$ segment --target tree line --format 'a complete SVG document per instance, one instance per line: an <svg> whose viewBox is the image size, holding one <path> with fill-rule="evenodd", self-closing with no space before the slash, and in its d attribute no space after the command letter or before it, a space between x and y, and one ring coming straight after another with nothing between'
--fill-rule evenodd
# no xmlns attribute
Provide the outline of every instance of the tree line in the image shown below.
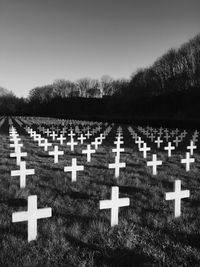
<svg viewBox="0 0 200 267"><path fill-rule="evenodd" d="M200 109L198 101L200 94L200 33L193 38L178 48L172 48L159 58L149 67L137 70L129 79L113 79L107 75L102 76L101 80L86 78L80 79L75 82L63 79L55 80L52 84L44 86L37 87L30 90L28 98L18 98L11 93L3 94L0 98L0 111L1 115L6 114L46 115L53 116L82 116L111 117L131 117L135 116L154 117L175 117L180 118L185 116L189 118L200 118Z"/></svg>

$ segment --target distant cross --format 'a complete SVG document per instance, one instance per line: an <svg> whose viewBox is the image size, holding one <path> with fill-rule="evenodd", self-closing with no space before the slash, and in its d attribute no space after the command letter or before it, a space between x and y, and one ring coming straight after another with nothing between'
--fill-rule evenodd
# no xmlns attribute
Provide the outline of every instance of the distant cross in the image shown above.
<svg viewBox="0 0 200 267"><path fill-rule="evenodd" d="M26 185L26 176L29 175L33 175L35 174L35 170L33 169L26 169L26 162L24 161L23 160L20 164L20 170L12 170L11 172L11 176L20 176L20 188L24 188Z"/></svg>
<svg viewBox="0 0 200 267"><path fill-rule="evenodd" d="M194 158L190 158L190 153L188 152L186 152L186 158L181 160L181 164L182 163L186 164L186 171L189 171L190 169L190 163L194 163L195 161L195 159Z"/></svg>
<svg viewBox="0 0 200 267"><path fill-rule="evenodd" d="M64 136L65 134L66 132L67 134L66 127L64 127L61 132Z"/></svg>
<svg viewBox="0 0 200 267"><path fill-rule="evenodd" d="M89 140L90 136L92 136L92 135L89 131L89 129L85 135Z"/></svg>
<svg viewBox="0 0 200 267"><path fill-rule="evenodd" d="M58 163L58 156L60 155L64 155L64 151L60 151L58 150L58 146L56 146L58 145L54 146L54 150L53 151L49 151L49 155L53 155L54 157L54 163Z"/></svg>
<svg viewBox="0 0 200 267"><path fill-rule="evenodd" d="M59 141L60 141L60 145L63 145L63 141L66 140L66 137L63 136L63 134L59 134L61 135L56 139Z"/></svg>
<svg viewBox="0 0 200 267"><path fill-rule="evenodd" d="M151 150L149 146L148 148L147 145L144 141L143 145L144 146L140 148L140 151L143 152L143 157L146 158L147 156L147 151L150 151Z"/></svg>
<svg viewBox="0 0 200 267"><path fill-rule="evenodd" d="M83 141L86 140L86 136L85 138L83 134L81 134L80 137L76 138L81 141L81 144L83 144Z"/></svg>
<svg viewBox="0 0 200 267"><path fill-rule="evenodd" d="M139 150L141 148L141 144L145 142L141 140L141 137L138 137L138 140L134 142L137 144L138 144Z"/></svg>
<svg viewBox="0 0 200 267"><path fill-rule="evenodd" d="M38 142L38 146L41 146L42 142L43 140L44 142L44 138L40 137L42 136L40 135L37 140Z"/></svg>
<svg viewBox="0 0 200 267"><path fill-rule="evenodd" d="M14 212L12 215L12 222L19 222L28 221L28 242L29 242L36 239L37 237L37 221L38 219L47 218L52 216L52 209L50 208L37 209L37 196L35 195L31 195L33 196L28 196L28 210L26 211Z"/></svg>
<svg viewBox="0 0 200 267"><path fill-rule="evenodd" d="M95 150L97 150L99 145L102 143L99 139L98 137L94 139L96 140L91 143L91 144L95 146Z"/></svg>
<svg viewBox="0 0 200 267"><path fill-rule="evenodd" d="M75 135L75 132L74 134L72 130L71 129L70 134L67 135L72 139Z"/></svg>
<svg viewBox="0 0 200 267"><path fill-rule="evenodd" d="M126 163L120 163L120 161L119 156L115 156L115 163L112 163L108 165L109 170L110 169L113 169L114 167L115 171L115 178L118 178L119 176L120 168L124 168L126 167Z"/></svg>
<svg viewBox="0 0 200 267"><path fill-rule="evenodd" d="M151 141L152 143L155 137L153 133L152 132L149 136L149 137Z"/></svg>
<svg viewBox="0 0 200 267"><path fill-rule="evenodd" d="M176 217L180 217L181 213L181 199L184 198L189 198L190 196L190 192L189 190L185 190L181 191L181 180L175 180L174 192L165 193L165 199L168 200L174 200L174 216Z"/></svg>
<svg viewBox="0 0 200 267"><path fill-rule="evenodd" d="M195 146L193 141L191 139L190 144L190 146L186 146L188 147L186 148L190 150L190 155L194 155L193 154L195 148L196 150L197 146Z"/></svg>
<svg viewBox="0 0 200 267"><path fill-rule="evenodd" d="M130 204L130 199L128 198L119 198L119 188L118 186L114 186L112 187L111 196L111 200L101 200L100 203L100 210L105 209L111 209L111 226L119 225L118 224L118 218L119 208L122 207L129 206Z"/></svg>
<svg viewBox="0 0 200 267"><path fill-rule="evenodd" d="M76 181L77 177L77 171L82 171L84 170L84 166L80 166L82 165L78 166L77 164L77 160L76 158L72 158L72 166L70 166L64 167L64 172L71 172L72 174L72 182Z"/></svg>
<svg viewBox="0 0 200 267"><path fill-rule="evenodd" d="M121 148L120 145L121 144L125 143L118 138L117 141L114 142L115 145L116 143L116 148L112 149L112 152L116 153L116 156L119 157L120 157L120 152L124 152L124 148Z"/></svg>
<svg viewBox="0 0 200 267"><path fill-rule="evenodd" d="M179 137L175 137L177 138L172 142L174 142L176 147L178 147L179 142L181 142L179 139Z"/></svg>
<svg viewBox="0 0 200 267"><path fill-rule="evenodd" d="M169 139L170 137L171 136L167 133L169 132L167 132L164 137L167 143Z"/></svg>
<svg viewBox="0 0 200 267"><path fill-rule="evenodd" d="M48 138L51 132L49 129L46 129L45 132L47 134Z"/></svg>
<svg viewBox="0 0 200 267"><path fill-rule="evenodd" d="M10 144L11 149L12 147L16 150L15 151L19 148L23 147L23 144L19 144L18 142L13 143L15 144Z"/></svg>
<svg viewBox="0 0 200 267"><path fill-rule="evenodd" d="M176 135L177 134L179 133L179 129L177 127L175 130Z"/></svg>
<svg viewBox="0 0 200 267"><path fill-rule="evenodd" d="M55 132L54 130L50 135L51 136L53 141L55 141L55 138L58 136Z"/></svg>
<svg viewBox="0 0 200 267"><path fill-rule="evenodd" d="M71 147L71 151L75 151L74 150L75 145L78 145L78 142L75 142L73 138L74 137L72 137L70 142L67 142L67 145Z"/></svg>
<svg viewBox="0 0 200 267"><path fill-rule="evenodd" d="M158 137L157 140L153 141L157 144L157 148L160 148L160 144L163 143L163 140L160 139L160 137Z"/></svg>
<svg viewBox="0 0 200 267"><path fill-rule="evenodd" d="M15 136L14 135L11 139L10 137L10 141L15 143L22 140L20 139L22 138L19 138Z"/></svg>
<svg viewBox="0 0 200 267"><path fill-rule="evenodd" d="M171 134L171 136L174 137L175 135L175 133L172 129Z"/></svg>
<svg viewBox="0 0 200 267"><path fill-rule="evenodd" d="M90 146L88 143L87 148L86 150L82 150L83 155L84 154L87 154L87 162L90 162L91 160L91 154L96 153L94 152L96 151L91 149L91 144Z"/></svg>
<svg viewBox="0 0 200 267"><path fill-rule="evenodd" d="M16 151L14 153L10 153L10 157L16 157L16 161L17 165L20 165L21 159L22 157L26 157L27 155L27 153L25 152L21 152L21 148L19 147L17 147Z"/></svg>
<svg viewBox="0 0 200 267"><path fill-rule="evenodd" d="M158 161L157 159L157 155L155 154L153 154L153 158L152 161L148 162L147 161L147 166L152 166L153 168L153 175L156 175L157 173L157 166L162 165L162 161Z"/></svg>
<svg viewBox="0 0 200 267"><path fill-rule="evenodd" d="M174 146L171 146L171 142L168 142L168 146L164 147L164 150L168 151L168 157L171 157L171 151L176 149L175 148Z"/></svg>
<svg viewBox="0 0 200 267"><path fill-rule="evenodd" d="M46 139L45 138L43 144L42 142L40 146L44 147L44 151L47 151L48 149L48 147L52 146L52 144L47 142L49 141Z"/></svg>
<svg viewBox="0 0 200 267"><path fill-rule="evenodd" d="M99 139L100 137L101 141L105 139L105 134L102 134L101 132Z"/></svg>

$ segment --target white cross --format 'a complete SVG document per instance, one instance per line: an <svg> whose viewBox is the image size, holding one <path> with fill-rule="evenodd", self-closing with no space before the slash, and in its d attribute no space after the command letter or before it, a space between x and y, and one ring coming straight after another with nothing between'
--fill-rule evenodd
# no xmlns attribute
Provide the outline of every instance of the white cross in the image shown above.
<svg viewBox="0 0 200 267"><path fill-rule="evenodd" d="M179 137L176 137L176 139L172 141L174 142L176 147L178 147L179 142L181 142L179 139Z"/></svg>
<svg viewBox="0 0 200 267"><path fill-rule="evenodd" d="M88 149L82 150L82 154L87 154L87 162L90 162L91 160L91 154L96 153L94 152L96 151L91 149L91 144L90 146L88 143L87 148Z"/></svg>
<svg viewBox="0 0 200 267"><path fill-rule="evenodd" d="M46 140L40 136L42 135L40 135L37 141L38 141L38 146L41 146L42 142L42 141Z"/></svg>
<svg viewBox="0 0 200 267"><path fill-rule="evenodd" d="M139 149L142 153L143 151L143 157L146 158L147 156L147 151L150 151L151 150L149 146L148 148L147 145L144 141L143 147Z"/></svg>
<svg viewBox="0 0 200 267"><path fill-rule="evenodd" d="M181 164L182 163L186 164L186 171L189 171L190 169L190 163L194 163L195 161L195 159L194 158L190 158L190 153L188 152L186 152L186 158L181 160Z"/></svg>
<svg viewBox="0 0 200 267"><path fill-rule="evenodd" d="M89 140L90 136L92 136L92 135L89 131L89 129L85 135Z"/></svg>
<svg viewBox="0 0 200 267"><path fill-rule="evenodd" d="M99 138L100 138L101 141L105 139L105 134L103 134L101 133Z"/></svg>
<svg viewBox="0 0 200 267"><path fill-rule="evenodd" d="M181 191L181 180L175 180L174 192L165 193L165 199L168 200L175 200L174 205L174 213L175 217L179 217L181 214L181 199L184 198L189 198L190 194L190 191L188 190Z"/></svg>
<svg viewBox="0 0 200 267"><path fill-rule="evenodd" d="M155 137L153 133L151 133L149 137L151 140L152 143Z"/></svg>
<svg viewBox="0 0 200 267"><path fill-rule="evenodd" d="M168 142L168 146L164 147L165 148L163 149L168 151L168 157L171 157L171 151L176 149L175 148L174 146L171 146L171 142Z"/></svg>
<svg viewBox="0 0 200 267"><path fill-rule="evenodd" d="M118 224L118 219L119 207L123 207L131 205L130 204L130 199L128 198L119 198L119 188L118 186L114 186L112 187L111 196L111 200L101 200L100 203L100 209L111 209L111 226L119 225Z"/></svg>
<svg viewBox="0 0 200 267"><path fill-rule="evenodd" d="M71 130L69 135L68 133L68 135L72 140L73 136L75 136L75 132L74 134L72 130Z"/></svg>
<svg viewBox="0 0 200 267"><path fill-rule="evenodd" d="M124 141L120 140L122 138L119 137L118 136L116 141L114 141L114 144L117 144L115 145L120 147L121 144L124 144Z"/></svg>
<svg viewBox="0 0 200 267"><path fill-rule="evenodd" d="M164 136L166 141L168 142L168 141L170 137L167 131L165 135L166 136Z"/></svg>
<svg viewBox="0 0 200 267"><path fill-rule="evenodd" d="M190 144L190 146L186 146L188 147L186 148L190 150L190 155L194 155L193 154L195 148L196 150L197 146L195 146L193 141L191 139Z"/></svg>
<svg viewBox="0 0 200 267"><path fill-rule="evenodd" d="M53 155L54 157L54 163L58 163L58 156L60 155L64 155L64 151L60 151L58 150L58 146L54 146L54 150L53 151L49 151L49 155Z"/></svg>
<svg viewBox="0 0 200 267"><path fill-rule="evenodd" d="M153 141L157 144L157 148L160 148L160 144L163 143L163 140L160 139L160 137L158 137L157 140Z"/></svg>
<svg viewBox="0 0 200 267"><path fill-rule="evenodd" d="M48 138L51 132L48 128L45 130L45 133L47 134Z"/></svg>
<svg viewBox="0 0 200 267"><path fill-rule="evenodd" d="M90 143L93 145L94 145L96 150L98 149L98 144L99 146L102 142L98 139L100 138L96 137L94 142Z"/></svg>
<svg viewBox="0 0 200 267"><path fill-rule="evenodd" d="M109 170L110 169L113 169L114 167L115 171L115 178L118 178L119 176L119 174L120 168L124 168L126 167L126 163L120 163L119 160L119 156L115 156L115 163L112 163L108 165Z"/></svg>
<svg viewBox="0 0 200 267"><path fill-rule="evenodd" d="M17 142L13 144L10 144L11 149L13 146L16 152L18 150L16 149L21 149L22 146L23 148L23 144L20 144Z"/></svg>
<svg viewBox="0 0 200 267"><path fill-rule="evenodd" d="M10 153L10 157L16 157L16 161L17 165L20 165L21 159L22 157L26 157L27 155L27 153L25 152L21 152L21 148L19 147L17 147L14 153Z"/></svg>
<svg viewBox="0 0 200 267"><path fill-rule="evenodd" d="M53 141L56 139L54 138L58 136L57 135L54 130L50 135L51 136Z"/></svg>
<svg viewBox="0 0 200 267"><path fill-rule="evenodd" d="M71 151L74 151L74 146L78 144L79 143L74 141L73 137L72 137L70 142L67 142L67 145L71 147Z"/></svg>
<svg viewBox="0 0 200 267"><path fill-rule="evenodd" d="M14 135L11 139L10 137L10 141L15 143L22 140L20 139L22 138L19 138L15 136Z"/></svg>
<svg viewBox="0 0 200 267"><path fill-rule="evenodd" d="M77 171L82 171L84 170L84 166L78 166L77 164L77 160L76 158L72 158L72 166L70 166L64 167L64 172L72 172L72 182L76 181L77 175Z"/></svg>
<svg viewBox="0 0 200 267"><path fill-rule="evenodd" d="M20 188L24 188L26 185L26 176L29 175L33 175L35 174L35 170L33 169L26 169L26 162L24 161L23 160L20 164L20 170L12 170L11 172L11 176L20 176Z"/></svg>
<svg viewBox="0 0 200 267"><path fill-rule="evenodd" d="M43 144L42 142L40 146L44 147L44 151L47 151L49 149L47 148L53 145L50 143L48 143L48 139L44 139L44 140Z"/></svg>
<svg viewBox="0 0 200 267"><path fill-rule="evenodd" d="M86 140L86 136L85 138L83 134L81 134L80 137L76 138L81 141L81 144L83 144L83 141Z"/></svg>
<svg viewBox="0 0 200 267"><path fill-rule="evenodd" d="M66 140L66 137L63 136L63 134L61 134L60 137L57 138L58 141L60 141L60 145L63 145L63 141Z"/></svg>
<svg viewBox="0 0 200 267"><path fill-rule="evenodd" d="M28 210L26 211L14 212L12 215L12 222L19 222L28 221L28 242L29 242L36 239L37 237L37 221L38 219L47 218L52 216L52 209L50 208L46 208L38 209L37 206L37 196L35 195L31 195L33 196L28 196Z"/></svg>
<svg viewBox="0 0 200 267"><path fill-rule="evenodd" d="M33 136L34 141L38 141L41 137L41 135L36 133L36 131Z"/></svg>
<svg viewBox="0 0 200 267"><path fill-rule="evenodd" d="M137 144L138 144L138 148L140 149L141 148L141 144L145 142L141 140L141 137L138 137L138 140L134 142Z"/></svg>
<svg viewBox="0 0 200 267"><path fill-rule="evenodd" d="M112 152L117 154L115 155L118 157L120 157L120 152L124 152L124 148L122 148L120 147L120 143L124 143L120 141L121 142L113 142L116 144L116 148L112 149Z"/></svg>
<svg viewBox="0 0 200 267"><path fill-rule="evenodd" d="M156 175L157 173L157 166L162 165L162 161L157 161L157 155L155 154L153 154L152 161L148 162L147 161L147 166L152 166L153 168L153 175Z"/></svg>

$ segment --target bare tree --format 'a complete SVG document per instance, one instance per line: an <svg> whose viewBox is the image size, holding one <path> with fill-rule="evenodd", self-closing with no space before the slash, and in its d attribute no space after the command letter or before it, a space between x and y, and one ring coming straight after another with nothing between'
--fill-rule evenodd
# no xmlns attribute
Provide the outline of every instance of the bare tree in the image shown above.
<svg viewBox="0 0 200 267"><path fill-rule="evenodd" d="M103 75L101 78L101 85L102 95L107 96L109 96L113 94L113 79L108 75Z"/></svg>

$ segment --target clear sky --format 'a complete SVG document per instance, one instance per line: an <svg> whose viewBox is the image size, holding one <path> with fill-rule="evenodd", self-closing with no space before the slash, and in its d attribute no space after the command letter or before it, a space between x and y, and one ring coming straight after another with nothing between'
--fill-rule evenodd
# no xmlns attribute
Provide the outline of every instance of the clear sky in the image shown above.
<svg viewBox="0 0 200 267"><path fill-rule="evenodd" d="M0 0L0 85L12 91L18 96L27 96L29 90L34 87L51 83L56 79L62 78L72 80L85 77L98 78L105 74L109 74L112 78L129 78L131 74L139 68L147 66L153 63L155 59L172 47L177 47L200 32L200 0L194 0L69 0Z"/></svg>

